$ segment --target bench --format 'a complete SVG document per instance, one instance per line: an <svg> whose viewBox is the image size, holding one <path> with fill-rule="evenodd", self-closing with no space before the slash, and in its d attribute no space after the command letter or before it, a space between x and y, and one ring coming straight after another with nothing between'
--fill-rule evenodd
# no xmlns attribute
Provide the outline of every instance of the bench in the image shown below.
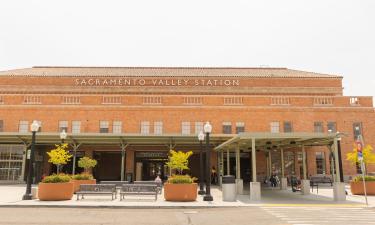
<svg viewBox="0 0 375 225"><path fill-rule="evenodd" d="M115 187L119 189L120 188L122 188L120 187L124 184L129 184L129 181L101 181L100 184L112 184L117 186Z"/></svg>
<svg viewBox="0 0 375 225"><path fill-rule="evenodd" d="M84 196L87 195L110 195L112 196L112 200L117 197L116 192L116 185L112 184L81 184L80 187L80 191L76 192L77 196L77 200L79 200L79 196L81 196L81 199L84 199Z"/></svg>
<svg viewBox="0 0 375 225"><path fill-rule="evenodd" d="M149 181L134 181L134 184L144 184L157 185L157 189L159 194L161 194L162 190L162 184L161 182Z"/></svg>
<svg viewBox="0 0 375 225"><path fill-rule="evenodd" d="M315 176L311 176L310 179L310 185L313 192L314 186L315 186L317 190L317 195L318 193L319 187L319 183L330 183L332 187L332 184L333 186L332 180L330 176L321 175L317 176L319 175Z"/></svg>
<svg viewBox="0 0 375 225"><path fill-rule="evenodd" d="M155 202L157 199L158 192L157 185L155 184L124 184L120 190L120 201L124 199L125 199L125 195L154 195L155 197Z"/></svg>

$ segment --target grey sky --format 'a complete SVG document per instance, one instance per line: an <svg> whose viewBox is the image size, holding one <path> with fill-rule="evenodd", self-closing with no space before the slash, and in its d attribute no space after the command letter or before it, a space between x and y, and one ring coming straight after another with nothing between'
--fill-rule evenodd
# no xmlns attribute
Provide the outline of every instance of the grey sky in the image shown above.
<svg viewBox="0 0 375 225"><path fill-rule="evenodd" d="M12 0L0 0L0 70L41 65L86 66L233 66L252 67L262 65L277 66L316 72L344 75L344 95L375 96L375 68L374 63L375 41L375 0L352 1L342 0L323 0L303 1L299 0L249 1L196 0L182 1L171 0L101 1L90 0L86 1L72 0L57 1L47 0L43 1L29 0L22 1Z"/></svg>

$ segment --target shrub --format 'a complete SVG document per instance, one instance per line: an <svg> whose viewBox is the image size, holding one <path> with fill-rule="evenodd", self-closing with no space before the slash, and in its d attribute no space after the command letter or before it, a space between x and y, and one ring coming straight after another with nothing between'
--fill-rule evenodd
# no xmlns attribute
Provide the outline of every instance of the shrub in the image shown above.
<svg viewBox="0 0 375 225"><path fill-rule="evenodd" d="M178 174L182 174L183 170L188 170L188 161L189 157L194 153L192 151L186 152L170 150L170 152L169 161L165 164L171 169L175 169L180 173Z"/></svg>
<svg viewBox="0 0 375 225"><path fill-rule="evenodd" d="M97 161L94 159L92 159L88 157L82 157L78 162L78 166L85 169L83 170L87 173L89 169L95 167L97 165Z"/></svg>
<svg viewBox="0 0 375 225"><path fill-rule="evenodd" d="M72 176L72 179L77 180L92 180L93 178L94 177L90 174L86 173L80 173L82 174L77 174Z"/></svg>
<svg viewBox="0 0 375 225"><path fill-rule="evenodd" d="M365 176L365 181L375 181L375 176ZM361 176L357 176L355 177L354 177L353 181L356 182L363 181L363 177Z"/></svg>
<svg viewBox="0 0 375 225"><path fill-rule="evenodd" d="M44 180L43 178L42 183L66 183L70 181L71 179L72 178L69 175L65 174L60 173L62 174L53 174L49 176L44 177Z"/></svg>
<svg viewBox="0 0 375 225"><path fill-rule="evenodd" d="M66 144L55 145L56 148L51 150L49 151L51 152L47 152L48 156L50 157L48 161L49 162L57 166L57 174L59 174L62 165L63 165L67 164L72 156L67 150L68 146L68 144L64 143Z"/></svg>
<svg viewBox="0 0 375 225"><path fill-rule="evenodd" d="M197 179L193 177L191 177L188 175L174 175L168 179L168 183L175 184L188 184L195 183L193 182Z"/></svg>

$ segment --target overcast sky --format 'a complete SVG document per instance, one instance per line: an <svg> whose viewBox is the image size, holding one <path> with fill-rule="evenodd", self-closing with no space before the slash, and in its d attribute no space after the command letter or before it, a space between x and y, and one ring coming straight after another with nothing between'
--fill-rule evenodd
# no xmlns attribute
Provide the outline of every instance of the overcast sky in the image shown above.
<svg viewBox="0 0 375 225"><path fill-rule="evenodd" d="M51 0L38 1L34 0L0 0L0 70L4 70L39 65L88 66L226 66L253 67L260 66L285 67L316 72L336 74L344 76L344 95L362 96L375 96L375 0L315 0L311 1L293 0L243 0L190 0L186 1L172 0L97 1L93 0L84 1L74 0L55 1Z"/></svg>

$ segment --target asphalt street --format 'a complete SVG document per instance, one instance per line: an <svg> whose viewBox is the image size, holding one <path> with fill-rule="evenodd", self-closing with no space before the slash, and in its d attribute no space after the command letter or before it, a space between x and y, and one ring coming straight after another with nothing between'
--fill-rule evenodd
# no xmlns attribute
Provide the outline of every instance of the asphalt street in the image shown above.
<svg viewBox="0 0 375 225"><path fill-rule="evenodd" d="M296 225L319 224L341 224L345 223L353 225L360 224L375 224L375 212L371 209L355 207L303 207L261 206L259 207L212 208L192 209L129 209L95 208L0 208L0 224L4 225L23 224L36 224L40 225L57 224L72 225L76 224L103 225L112 225L116 224L139 225L153 224L158 225L216 225L241 224L271 225L292 224Z"/></svg>

